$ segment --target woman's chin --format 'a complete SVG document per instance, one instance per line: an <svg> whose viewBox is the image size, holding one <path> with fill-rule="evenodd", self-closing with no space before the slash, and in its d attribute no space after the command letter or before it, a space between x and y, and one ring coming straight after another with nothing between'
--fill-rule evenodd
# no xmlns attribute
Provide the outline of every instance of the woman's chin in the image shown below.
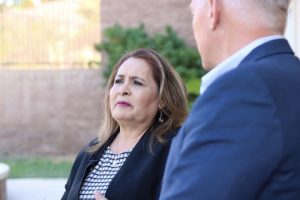
<svg viewBox="0 0 300 200"><path fill-rule="evenodd" d="M113 118L119 123L133 122L134 120L134 118L133 117L125 116L117 116Z"/></svg>

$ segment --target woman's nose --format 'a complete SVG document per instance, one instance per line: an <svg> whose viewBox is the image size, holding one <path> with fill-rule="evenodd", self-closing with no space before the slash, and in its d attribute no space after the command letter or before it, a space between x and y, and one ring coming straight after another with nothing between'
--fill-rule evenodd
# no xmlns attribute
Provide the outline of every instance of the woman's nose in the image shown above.
<svg viewBox="0 0 300 200"><path fill-rule="evenodd" d="M120 95L125 96L130 94L130 89L128 83L125 82L125 84L124 82L120 88L120 92L119 90Z"/></svg>
<svg viewBox="0 0 300 200"><path fill-rule="evenodd" d="M124 91L120 94L123 96L126 96L130 94L126 91Z"/></svg>

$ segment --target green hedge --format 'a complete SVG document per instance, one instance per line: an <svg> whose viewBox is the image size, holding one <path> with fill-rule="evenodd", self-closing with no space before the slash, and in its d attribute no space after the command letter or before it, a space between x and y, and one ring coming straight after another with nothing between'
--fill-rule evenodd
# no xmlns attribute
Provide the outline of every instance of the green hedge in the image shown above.
<svg viewBox="0 0 300 200"><path fill-rule="evenodd" d="M104 30L104 42L95 45L96 50L105 54L108 62L101 65L106 67L103 71L104 78L107 79L111 73L113 67L123 54L129 51L139 48L150 48L155 50L169 60L186 83L193 83L187 85L190 101L193 101L198 94L199 89L200 79L205 73L201 65L201 59L196 49L188 46L183 39L179 38L175 31L169 26L161 33L157 33L151 36L146 32L143 23L137 27L129 28L125 28L117 24Z"/></svg>

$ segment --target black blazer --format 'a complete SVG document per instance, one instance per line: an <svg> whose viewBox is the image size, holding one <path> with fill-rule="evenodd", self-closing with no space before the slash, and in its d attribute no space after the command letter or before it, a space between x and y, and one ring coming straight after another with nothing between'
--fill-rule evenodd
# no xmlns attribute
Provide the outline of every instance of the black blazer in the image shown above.
<svg viewBox="0 0 300 200"><path fill-rule="evenodd" d="M170 141L177 132L177 130L168 135L168 142L164 145L159 143L153 144L153 153L150 153L149 148L149 140L151 136L151 132L147 131L135 146L121 168L112 180L106 192L105 197L109 200L151 200L158 199L159 196L164 169L170 145ZM114 134L96 153L92 154L86 152L87 147L94 143L93 141L79 152L73 166L65 187L66 190L61 200L74 200L79 198L79 192L82 184L89 171L97 164L104 151L107 147L113 141L117 134Z"/></svg>

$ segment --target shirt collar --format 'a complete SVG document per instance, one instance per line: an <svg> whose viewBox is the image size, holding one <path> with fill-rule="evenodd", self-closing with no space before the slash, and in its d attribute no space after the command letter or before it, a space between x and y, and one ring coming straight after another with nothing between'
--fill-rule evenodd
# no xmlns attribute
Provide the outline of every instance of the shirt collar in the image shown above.
<svg viewBox="0 0 300 200"><path fill-rule="evenodd" d="M220 77L227 72L238 67L239 63L254 49L259 46L269 41L277 39L281 39L284 37L280 35L271 35L273 36L268 36L260 38L252 42L241 49L228 58L223 61L215 67L204 76L202 77L201 81L200 94L203 94L206 90L216 79Z"/></svg>

